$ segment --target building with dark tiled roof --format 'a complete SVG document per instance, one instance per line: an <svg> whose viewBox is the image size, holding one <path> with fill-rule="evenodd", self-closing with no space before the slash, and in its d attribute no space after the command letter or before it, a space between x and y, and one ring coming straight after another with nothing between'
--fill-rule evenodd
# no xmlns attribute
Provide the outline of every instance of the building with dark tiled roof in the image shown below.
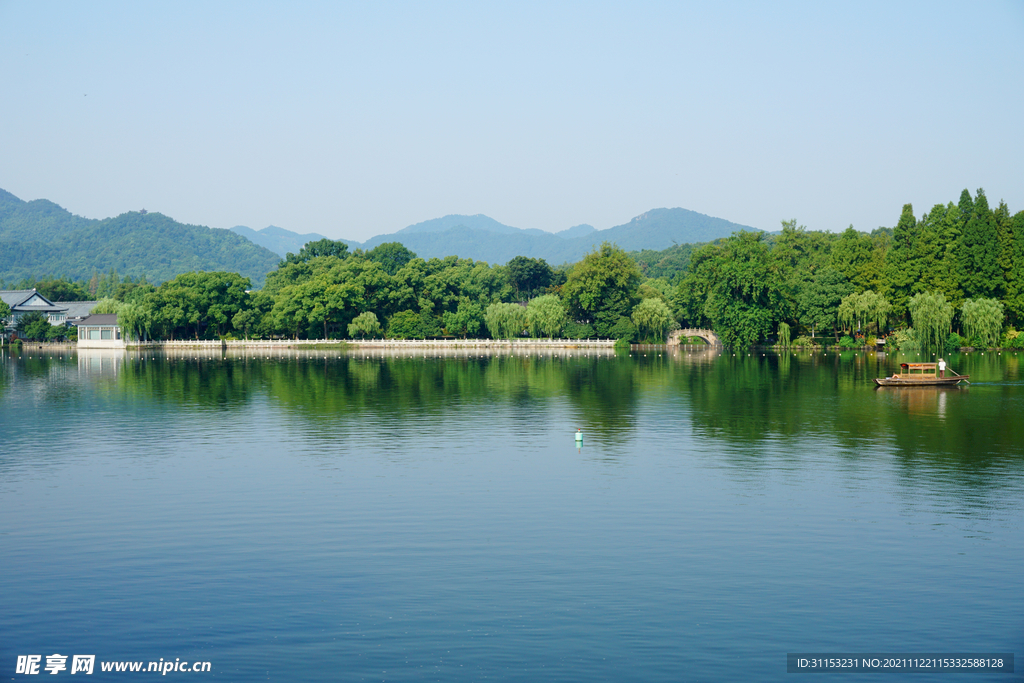
<svg viewBox="0 0 1024 683"><path fill-rule="evenodd" d="M88 316L78 322L78 340L77 344L79 348L125 348L125 340L122 336L116 314L98 314Z"/></svg>
<svg viewBox="0 0 1024 683"><path fill-rule="evenodd" d="M60 303L59 305L67 307L66 317L68 325L75 325L90 314L90 311L100 302L96 301L69 301Z"/></svg>
<svg viewBox="0 0 1024 683"><path fill-rule="evenodd" d="M15 328L20 318L29 313L37 312L46 315L51 325L57 326L66 324L68 307L62 304L52 302L34 289L27 290L0 290L0 300L7 304L11 312L2 331L5 337Z"/></svg>

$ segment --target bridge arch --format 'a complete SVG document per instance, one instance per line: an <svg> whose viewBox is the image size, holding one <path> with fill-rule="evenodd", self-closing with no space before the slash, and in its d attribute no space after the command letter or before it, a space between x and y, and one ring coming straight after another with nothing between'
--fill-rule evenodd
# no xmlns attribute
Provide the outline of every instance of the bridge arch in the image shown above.
<svg viewBox="0 0 1024 683"><path fill-rule="evenodd" d="M667 342L669 346L681 345L681 338L698 337L706 341L709 345L718 347L723 346L722 342L713 330L698 328L685 328L671 332Z"/></svg>

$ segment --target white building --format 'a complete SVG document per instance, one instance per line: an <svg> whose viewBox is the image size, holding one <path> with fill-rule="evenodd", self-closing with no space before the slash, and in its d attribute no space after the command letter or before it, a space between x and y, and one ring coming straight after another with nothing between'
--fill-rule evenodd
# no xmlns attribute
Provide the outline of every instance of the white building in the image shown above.
<svg viewBox="0 0 1024 683"><path fill-rule="evenodd" d="M99 315L91 315L83 319L77 324L78 330L78 340L77 344L79 348L95 348L118 349L125 348L125 340L122 336L121 330L117 323L117 314L101 314Z"/></svg>

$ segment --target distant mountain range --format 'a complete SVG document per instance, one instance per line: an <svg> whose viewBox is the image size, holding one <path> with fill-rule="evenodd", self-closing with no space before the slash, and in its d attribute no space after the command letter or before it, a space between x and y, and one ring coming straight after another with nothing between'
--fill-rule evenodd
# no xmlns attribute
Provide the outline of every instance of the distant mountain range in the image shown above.
<svg viewBox="0 0 1024 683"><path fill-rule="evenodd" d="M498 264L505 263L517 255L542 258L555 265L578 260L605 241L612 242L629 251L666 249L674 244L706 242L727 236L739 230L755 229L681 208L668 209L662 208L649 211L636 217L626 224L600 231L587 224L575 226L557 233L551 233L536 229L521 229L506 225L484 215L451 215L414 224L394 233L378 235L363 243L342 238L352 248L370 249L382 243L398 241L422 258L444 257L452 254ZM315 233L302 235L273 226L257 231L241 226L231 229L283 256L288 252L297 253L306 242L324 237Z"/></svg>
<svg viewBox="0 0 1024 683"><path fill-rule="evenodd" d="M327 238L317 233L300 234L275 226L270 226L258 231L245 226L235 226L229 230L244 237L252 242L269 250L282 257L290 253L298 253L306 243Z"/></svg>
<svg viewBox="0 0 1024 683"><path fill-rule="evenodd" d="M306 242L325 238L317 233L300 234L273 225L258 231L241 225L228 230L181 224L159 213L133 211L102 220L82 218L47 200L24 201L0 189L0 279L13 284L25 277L63 276L78 280L115 268L120 275L145 276L155 284L192 270L223 270L241 273L259 287L285 254L298 252ZM600 231L584 223L556 233L511 227L484 215L451 215L418 223L393 233L375 236L363 243L345 239L352 249L370 249L382 243L398 241L424 259L454 255L500 265L519 255L544 259L553 265L576 261L607 240L629 251L662 250L674 245L706 242L752 228L680 208L650 210L622 225Z"/></svg>
<svg viewBox="0 0 1024 683"><path fill-rule="evenodd" d="M236 272L250 278L255 286L261 287L266 274L275 268L280 259L275 253L227 230L181 224L159 213L130 212L102 220L86 219L72 214L56 204L43 199L26 202L0 189L0 278L12 284L25 277L62 276L77 280L90 278L94 272L106 272L115 267L119 275L144 276L151 282L157 283L174 278L177 274L197 270L222 270Z"/></svg>

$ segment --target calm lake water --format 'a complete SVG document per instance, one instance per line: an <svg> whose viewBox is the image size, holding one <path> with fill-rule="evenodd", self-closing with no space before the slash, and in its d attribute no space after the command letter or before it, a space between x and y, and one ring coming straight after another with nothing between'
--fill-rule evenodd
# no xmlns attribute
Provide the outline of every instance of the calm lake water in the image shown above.
<svg viewBox="0 0 1024 683"><path fill-rule="evenodd" d="M974 383L959 389L875 389L870 378L891 374L900 357L863 353L736 354L682 349L617 354L567 351L534 356L468 353L401 356L325 352L134 354L24 352L0 359L0 675L14 680L18 655L95 654L94 680L150 679L158 674L101 673L100 661L210 661L210 673L168 673L168 677L238 681L785 681L788 652L1011 652L1024 656L1024 354L963 354L946 359ZM958 680L1021 680L1022 661L1015 674L953 675ZM843 681L878 680L877 674L826 675ZM927 675L895 674L884 680L933 680ZM586 433L581 448L573 440L577 426Z"/></svg>

